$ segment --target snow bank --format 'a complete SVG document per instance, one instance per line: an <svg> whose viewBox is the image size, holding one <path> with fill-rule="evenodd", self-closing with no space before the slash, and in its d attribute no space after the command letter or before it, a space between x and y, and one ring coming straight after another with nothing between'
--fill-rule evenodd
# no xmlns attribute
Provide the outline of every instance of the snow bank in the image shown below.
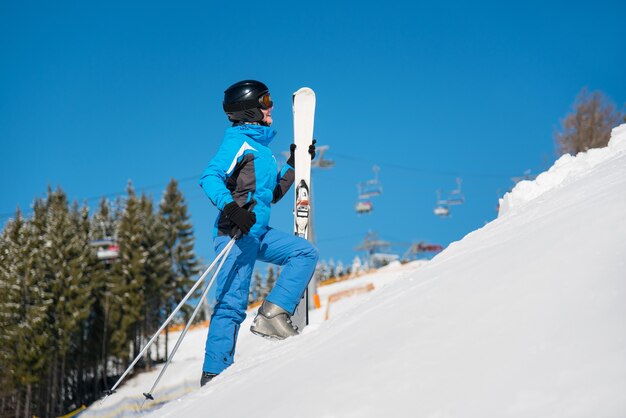
<svg viewBox="0 0 626 418"><path fill-rule="evenodd" d="M523 181L518 183L512 191L506 194L500 201L499 218L506 215L524 206L529 202L542 196L554 188L561 187L574 181L581 176L587 175L593 172L594 167L610 158L618 158L620 154L626 152L626 123L613 129L610 141L607 147L599 149L592 149L587 152L581 153L574 156L568 154L561 156L548 171L541 174L533 181Z"/></svg>

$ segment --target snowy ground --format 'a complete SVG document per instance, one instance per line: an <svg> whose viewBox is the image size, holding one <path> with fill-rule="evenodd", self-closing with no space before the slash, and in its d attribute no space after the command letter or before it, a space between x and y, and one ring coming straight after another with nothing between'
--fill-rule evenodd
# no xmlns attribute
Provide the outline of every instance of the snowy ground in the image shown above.
<svg viewBox="0 0 626 418"><path fill-rule="evenodd" d="M565 156L533 182L522 182L501 201L501 217L454 244L429 263L392 266L378 273L319 289L324 303L328 293L373 283L375 290L333 303L328 321L324 321L325 307L312 313L312 323L301 336L281 342L266 341L248 333L251 314L243 325L235 364L205 387L196 391L206 331L190 332L161 386L165 398L167 389L190 379L189 393L153 412L154 417L204 416L345 417L626 417L626 210L626 125L614 130L610 147L573 157ZM141 399L157 372L131 379L104 407L131 396Z"/></svg>
<svg viewBox="0 0 626 418"><path fill-rule="evenodd" d="M106 399L105 403L96 402L80 417L107 417L142 416L162 407L164 403L175 400L188 393L198 389L204 350L207 328L200 328L188 332L165 375L154 392L155 401L144 402L143 393L149 390L160 372L162 365L156 367L153 371L130 378L118 389L116 394ZM405 265L396 262L373 273L319 288L321 308L310 313L310 326L304 331L305 335L311 332L325 320L326 314L330 318L340 317L376 296L376 292L395 280L409 278L416 270L428 263L427 261L415 261ZM248 331L257 310L248 311L248 316L242 325L237 348L236 360L237 364L245 359L254 363L257 357L262 359L263 353L273 349L280 343L268 341L258 337ZM369 284L373 284L373 290L345 297L331 304L332 309L328 310L328 296L344 291L364 288ZM180 334L180 332L170 333L170 347L173 347Z"/></svg>

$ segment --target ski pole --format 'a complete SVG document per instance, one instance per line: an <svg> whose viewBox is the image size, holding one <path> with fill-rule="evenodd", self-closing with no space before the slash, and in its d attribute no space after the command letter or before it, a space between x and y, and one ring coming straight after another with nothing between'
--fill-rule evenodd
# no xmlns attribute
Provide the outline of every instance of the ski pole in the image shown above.
<svg viewBox="0 0 626 418"><path fill-rule="evenodd" d="M233 245L236 238L232 238L226 247L217 255L215 259L198 280L162 325L159 329L136 357L127 369L110 390L105 391L105 396L100 403L101 404L106 400L108 396L112 395L123 380L128 374L143 355L169 323L174 318L176 314L182 307L200 285L209 273L215 266L220 259L225 258L224 255Z"/></svg>
<svg viewBox="0 0 626 418"><path fill-rule="evenodd" d="M175 355L186 334L206 297L213 283L220 271L233 246L236 239L232 239L225 248L227 251L213 275L213 276L203 292L201 298L193 312L184 329L178 339L167 361L149 392L143 394L146 399L143 401L150 400L154 400L152 393L155 389Z"/></svg>

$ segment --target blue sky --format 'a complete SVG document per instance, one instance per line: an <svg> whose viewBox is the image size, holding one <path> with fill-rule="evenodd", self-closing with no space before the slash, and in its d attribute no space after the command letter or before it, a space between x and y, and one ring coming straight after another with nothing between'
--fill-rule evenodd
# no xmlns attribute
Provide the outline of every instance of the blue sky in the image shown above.
<svg viewBox="0 0 626 418"><path fill-rule="evenodd" d="M63 187L71 199L85 200L94 208L99 196L123 193L128 180L157 199L171 177L179 179L189 205L197 239L197 254L206 259L213 255L210 235L216 212L197 184L196 180L217 148L228 124L221 110L222 91L229 85L246 77L262 80L270 87L275 104L274 125L279 133L272 147L277 156L289 147L292 137L291 93L305 85L317 92L315 135L319 143L331 146L327 156L336 162L335 169L314 172L315 229L322 258L351 261L355 247L369 230L377 231L382 238L400 243L424 240L447 245L496 217L497 197L512 185L510 177L546 169L555 159L552 135L582 87L604 91L620 108L626 101L626 2L441 2L175 2L1 2L0 3L0 144L0 212L3 224L17 205L27 211L34 197L44 195L48 185ZM358 183L372 177L371 166L378 163L384 194L374 200L374 213L361 217L354 213ZM467 204L454 208L451 219L439 219L432 214L436 189L453 190L456 176L461 176ZM274 208L271 225L289 231L292 227L291 201L287 198Z"/></svg>

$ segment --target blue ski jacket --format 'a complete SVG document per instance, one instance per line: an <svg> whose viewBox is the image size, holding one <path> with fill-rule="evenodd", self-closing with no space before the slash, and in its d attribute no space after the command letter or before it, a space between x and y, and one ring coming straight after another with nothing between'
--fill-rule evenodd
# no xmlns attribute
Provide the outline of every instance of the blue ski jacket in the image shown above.
<svg viewBox="0 0 626 418"><path fill-rule="evenodd" d="M228 203L235 201L240 207L251 208L256 215L256 222L248 235L261 238L267 231L270 218L270 206L282 198L293 183L295 176L293 167L287 164L279 172L275 158L268 146L277 133L269 127L251 124L239 124L227 129L223 140L217 153L210 162L200 178L200 185L212 203L220 210L220 214L216 220L213 236L229 235L235 226L221 211Z"/></svg>

